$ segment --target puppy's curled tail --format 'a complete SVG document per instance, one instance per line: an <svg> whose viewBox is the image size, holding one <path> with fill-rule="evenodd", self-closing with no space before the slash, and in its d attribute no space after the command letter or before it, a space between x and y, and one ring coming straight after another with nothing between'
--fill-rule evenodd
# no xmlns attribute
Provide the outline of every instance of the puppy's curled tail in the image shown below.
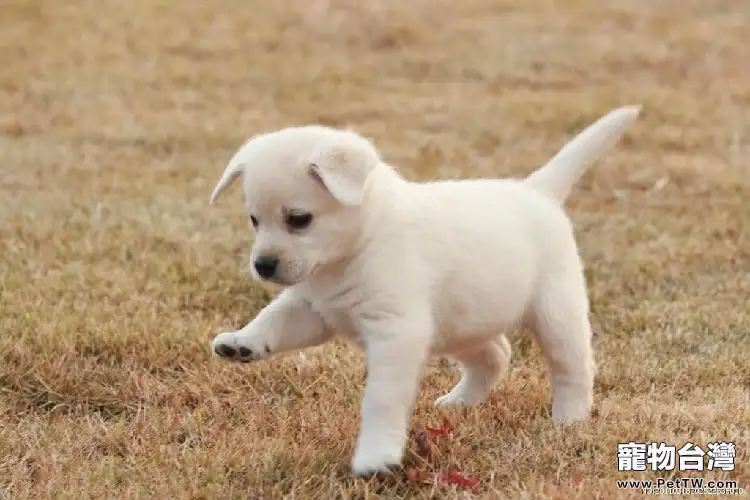
<svg viewBox="0 0 750 500"><path fill-rule="evenodd" d="M641 110L641 106L634 105L618 108L608 113L586 128L565 145L550 161L527 177L524 181L537 190L549 195L562 204L568 196L573 186L595 160L616 143L624 133L636 120Z"/></svg>

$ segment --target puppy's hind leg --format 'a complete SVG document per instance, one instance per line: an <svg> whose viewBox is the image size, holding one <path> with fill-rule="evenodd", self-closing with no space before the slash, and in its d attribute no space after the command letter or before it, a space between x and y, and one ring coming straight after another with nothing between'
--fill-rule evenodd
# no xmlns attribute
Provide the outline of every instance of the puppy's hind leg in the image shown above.
<svg viewBox="0 0 750 500"><path fill-rule="evenodd" d="M462 376L460 380L450 392L434 401L436 406L451 405L475 405L483 402L496 385L500 378L507 372L511 357L511 347L505 335L501 335L496 338L482 344L477 348L461 352L452 356L460 365Z"/></svg>
<svg viewBox="0 0 750 500"><path fill-rule="evenodd" d="M588 415L592 406L595 365L592 347L592 337L588 314L589 309L586 286L582 271L576 265L564 268L549 276L542 282L533 306L533 322L536 338L549 367L552 390L552 419L561 422L570 422L585 419Z"/></svg>

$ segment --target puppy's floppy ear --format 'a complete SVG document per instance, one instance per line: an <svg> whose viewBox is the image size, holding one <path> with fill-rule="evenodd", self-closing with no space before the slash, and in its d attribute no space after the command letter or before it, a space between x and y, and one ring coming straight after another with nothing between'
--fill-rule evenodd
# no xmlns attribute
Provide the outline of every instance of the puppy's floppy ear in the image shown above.
<svg viewBox="0 0 750 500"><path fill-rule="evenodd" d="M248 151L251 141L250 139L239 149L231 159L225 169L220 179L212 192L209 202L210 204L214 204L219 197L244 171L249 151Z"/></svg>
<svg viewBox="0 0 750 500"><path fill-rule="evenodd" d="M326 139L323 144L319 145L309 162L309 173L325 187L336 200L343 204L352 206L359 205L362 201L366 181L372 170L380 163L380 157L373 145L366 139L351 131L338 131L334 137Z"/></svg>

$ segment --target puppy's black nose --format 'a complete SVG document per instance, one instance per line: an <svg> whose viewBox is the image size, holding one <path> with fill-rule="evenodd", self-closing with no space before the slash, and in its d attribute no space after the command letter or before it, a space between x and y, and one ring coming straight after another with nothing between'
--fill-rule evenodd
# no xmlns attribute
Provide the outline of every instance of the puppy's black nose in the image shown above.
<svg viewBox="0 0 750 500"><path fill-rule="evenodd" d="M254 262L254 266L257 272L260 276L264 278L268 278L272 277L275 273L278 265L278 259L271 257L258 257Z"/></svg>

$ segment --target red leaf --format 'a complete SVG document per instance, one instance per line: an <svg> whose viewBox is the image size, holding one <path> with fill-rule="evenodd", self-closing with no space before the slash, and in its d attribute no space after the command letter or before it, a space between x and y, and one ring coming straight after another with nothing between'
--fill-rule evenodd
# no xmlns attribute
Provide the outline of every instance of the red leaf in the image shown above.
<svg viewBox="0 0 750 500"><path fill-rule="evenodd" d="M468 477L456 471L443 472L438 475L426 471L413 468L407 468L406 474L409 481L420 484L430 484L455 485L460 487L464 487L476 490L479 485L479 478L473 477Z"/></svg>
<svg viewBox="0 0 750 500"><path fill-rule="evenodd" d="M471 489L476 489L479 484L479 479L475 477L468 477L456 471L451 471L442 474L440 478L441 482L445 484L452 484L463 487L467 487Z"/></svg>
<svg viewBox="0 0 750 500"><path fill-rule="evenodd" d="M438 428L426 427L425 432L428 437L435 439L444 437L453 434L453 429L450 423L446 419L442 425L442 426Z"/></svg>

